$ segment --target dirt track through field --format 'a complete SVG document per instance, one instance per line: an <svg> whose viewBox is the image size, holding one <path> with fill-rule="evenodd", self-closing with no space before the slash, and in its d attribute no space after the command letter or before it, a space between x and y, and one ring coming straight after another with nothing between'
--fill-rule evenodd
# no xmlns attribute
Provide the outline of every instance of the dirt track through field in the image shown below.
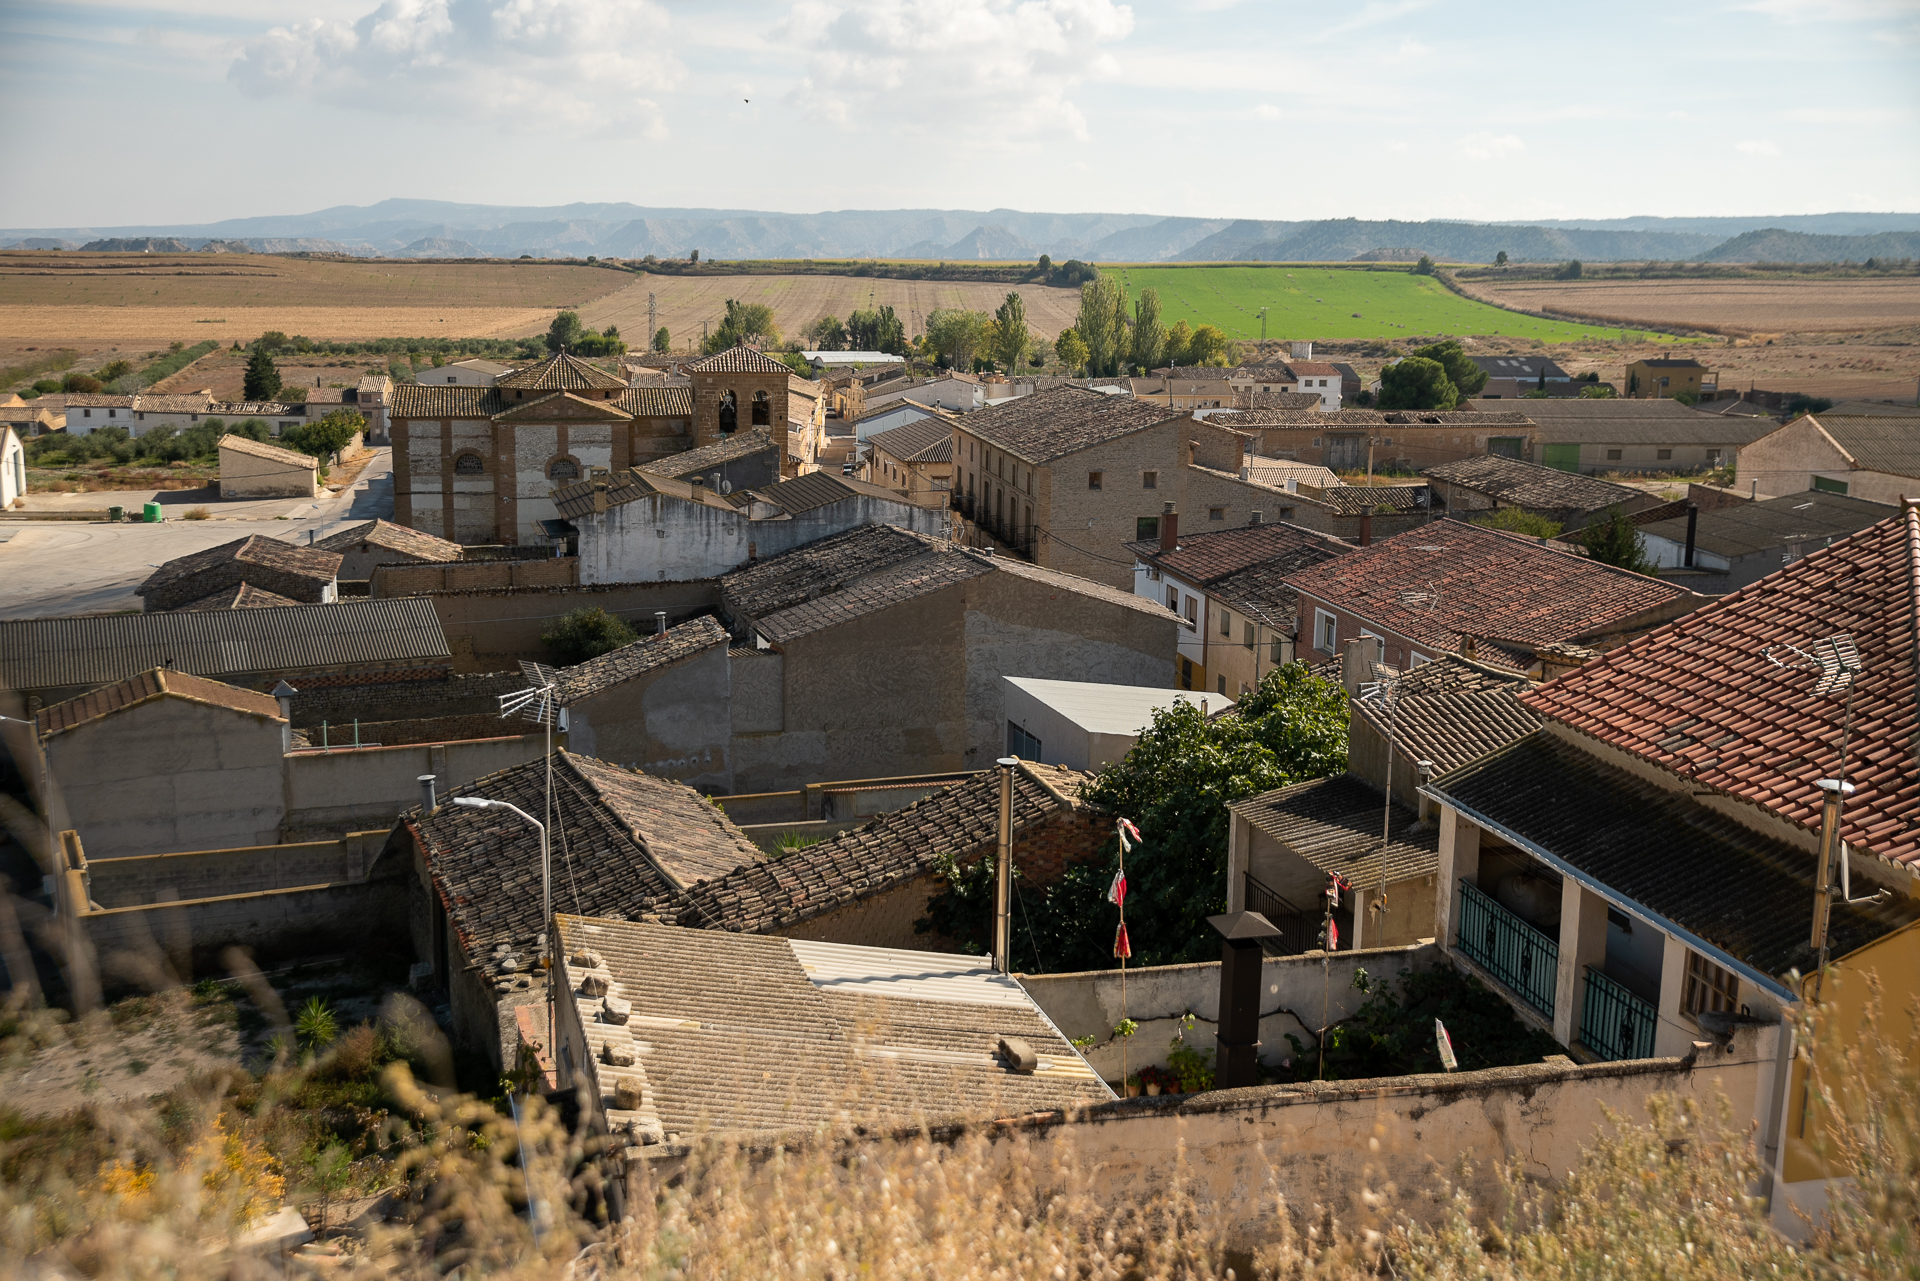
<svg viewBox="0 0 1920 1281"><path fill-rule="evenodd" d="M1528 310L1550 310L1630 327L1652 325L1704 329L1736 335L1880 330L1920 324L1920 276L1815 281L1679 279L1675 280L1563 282L1545 281L1492 282L1482 279L1461 282L1469 291L1500 304Z"/></svg>
<svg viewBox="0 0 1920 1281"><path fill-rule="evenodd" d="M891 304L905 323L909 337L924 332L927 313L937 308L963 308L993 312L1011 291L1021 294L1031 329L1047 339L1073 324L1079 303L1079 289L969 282L913 281L841 276L768 276L694 277L648 276L581 309L582 322L599 331L614 323L628 343L641 347L647 340L647 294L657 294L659 325L668 328L677 349L699 339L702 322L717 327L729 298L772 305L783 336L798 339L805 327L826 314L843 319L856 310ZM531 333L545 329L546 319L516 332Z"/></svg>

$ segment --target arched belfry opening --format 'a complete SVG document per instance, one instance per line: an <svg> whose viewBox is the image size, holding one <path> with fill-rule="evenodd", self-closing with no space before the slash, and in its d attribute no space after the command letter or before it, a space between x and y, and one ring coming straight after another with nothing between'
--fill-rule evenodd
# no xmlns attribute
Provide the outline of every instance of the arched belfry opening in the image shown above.
<svg viewBox="0 0 1920 1281"><path fill-rule="evenodd" d="M731 434L737 429L738 413L735 393L730 389L723 392L719 400L718 419L718 429L722 434Z"/></svg>

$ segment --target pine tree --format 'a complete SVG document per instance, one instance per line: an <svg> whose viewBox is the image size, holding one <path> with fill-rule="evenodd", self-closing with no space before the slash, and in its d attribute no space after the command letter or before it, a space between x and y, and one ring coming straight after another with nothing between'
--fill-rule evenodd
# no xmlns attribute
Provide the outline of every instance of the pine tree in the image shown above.
<svg viewBox="0 0 1920 1281"><path fill-rule="evenodd" d="M1608 508L1606 515L1590 524L1583 532L1583 541L1590 558L1598 562L1642 574L1652 574L1657 567L1646 554L1643 536L1618 505Z"/></svg>
<svg viewBox="0 0 1920 1281"><path fill-rule="evenodd" d="M246 400L255 402L274 400L282 390L282 379L270 354L263 348L256 348L249 360L244 378L244 396Z"/></svg>

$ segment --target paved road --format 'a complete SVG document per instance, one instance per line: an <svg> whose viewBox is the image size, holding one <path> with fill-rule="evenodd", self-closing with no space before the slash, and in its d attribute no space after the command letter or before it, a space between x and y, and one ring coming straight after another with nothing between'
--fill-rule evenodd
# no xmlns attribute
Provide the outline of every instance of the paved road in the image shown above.
<svg viewBox="0 0 1920 1281"><path fill-rule="evenodd" d="M216 520L181 521L175 505L169 505L170 520L154 525L62 522L0 522L0 619L140 609L141 601L132 591L162 562L257 533L304 545L311 535L321 538L349 524L394 514L390 451L382 449L349 490L317 500L269 500L225 503L195 499L215 511ZM122 500L105 494L71 495L89 500L84 506L103 507ZM159 500L165 505L172 494L163 490Z"/></svg>

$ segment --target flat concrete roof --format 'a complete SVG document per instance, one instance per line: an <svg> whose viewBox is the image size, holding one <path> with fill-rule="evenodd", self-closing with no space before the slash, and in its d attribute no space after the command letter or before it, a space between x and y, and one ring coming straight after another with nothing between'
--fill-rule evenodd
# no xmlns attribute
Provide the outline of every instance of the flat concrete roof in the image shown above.
<svg viewBox="0 0 1920 1281"><path fill-rule="evenodd" d="M1203 699L1208 716L1233 707L1236 702L1226 695L1203 691L1013 677L1002 678L1055 711L1086 732L1094 734L1136 735L1152 723L1154 712L1182 701L1198 705Z"/></svg>

